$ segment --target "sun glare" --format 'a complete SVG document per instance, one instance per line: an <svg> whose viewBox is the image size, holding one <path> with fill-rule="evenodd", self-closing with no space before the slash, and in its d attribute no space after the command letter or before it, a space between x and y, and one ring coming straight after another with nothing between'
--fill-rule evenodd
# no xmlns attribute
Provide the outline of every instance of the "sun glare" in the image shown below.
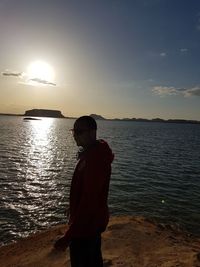
<svg viewBox="0 0 200 267"><path fill-rule="evenodd" d="M29 79L39 79L51 82L54 81L55 75L54 68L47 63L43 61L38 61L40 60L32 62L31 62L29 66L28 67L27 72Z"/></svg>

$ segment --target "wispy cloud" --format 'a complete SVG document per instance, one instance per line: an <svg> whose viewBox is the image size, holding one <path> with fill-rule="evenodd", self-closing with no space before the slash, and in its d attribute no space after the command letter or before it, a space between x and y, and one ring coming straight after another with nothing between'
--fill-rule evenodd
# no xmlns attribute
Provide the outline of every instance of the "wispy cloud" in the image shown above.
<svg viewBox="0 0 200 267"><path fill-rule="evenodd" d="M188 50L187 48L181 48L180 51L181 53L185 53L189 51Z"/></svg>
<svg viewBox="0 0 200 267"><path fill-rule="evenodd" d="M56 83L53 83L53 82L38 78L32 78L30 79L26 73L22 72L7 70L3 71L0 73L4 76L11 77L15 77L20 78L19 84L20 83L28 85L34 85L41 84L45 85L56 86Z"/></svg>
<svg viewBox="0 0 200 267"><path fill-rule="evenodd" d="M179 88L163 86L154 86L152 89L153 93L162 97L166 96L175 95L183 95L185 97L196 96L200 96L200 87L186 88Z"/></svg>
<svg viewBox="0 0 200 267"><path fill-rule="evenodd" d="M160 55L162 57L166 57L167 55L167 53L165 52L161 52Z"/></svg>
<svg viewBox="0 0 200 267"><path fill-rule="evenodd" d="M200 87L193 87L195 88L187 89L184 93L184 95L187 96L200 96Z"/></svg>
<svg viewBox="0 0 200 267"><path fill-rule="evenodd" d="M160 51L154 52L148 52L148 56L149 56L153 58L167 58L173 55L176 55L185 54L189 52L189 49L185 47L181 47L183 48L175 48L177 49L170 52L170 51L165 52L167 51L158 52Z"/></svg>
<svg viewBox="0 0 200 267"><path fill-rule="evenodd" d="M5 70L7 71L3 71L1 74L4 76L8 76L21 77L23 73L24 72L20 72Z"/></svg>
<svg viewBox="0 0 200 267"><path fill-rule="evenodd" d="M43 84L48 85L56 86L56 84L48 81L46 80L45 80L38 78L31 78L33 79L28 79L31 81Z"/></svg>
<svg viewBox="0 0 200 267"><path fill-rule="evenodd" d="M176 95L177 93L177 89L173 87L159 86L154 86L152 90L154 94L162 96L171 95Z"/></svg>

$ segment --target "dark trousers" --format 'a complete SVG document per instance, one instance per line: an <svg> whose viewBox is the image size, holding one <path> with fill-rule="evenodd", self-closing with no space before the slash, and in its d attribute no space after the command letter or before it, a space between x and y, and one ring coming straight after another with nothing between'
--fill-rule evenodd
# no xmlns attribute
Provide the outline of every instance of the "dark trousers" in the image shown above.
<svg viewBox="0 0 200 267"><path fill-rule="evenodd" d="M94 237L88 238L80 238L72 239L71 243L70 244L70 253L71 267L103 267L103 261L101 251L101 235L99 234Z"/></svg>

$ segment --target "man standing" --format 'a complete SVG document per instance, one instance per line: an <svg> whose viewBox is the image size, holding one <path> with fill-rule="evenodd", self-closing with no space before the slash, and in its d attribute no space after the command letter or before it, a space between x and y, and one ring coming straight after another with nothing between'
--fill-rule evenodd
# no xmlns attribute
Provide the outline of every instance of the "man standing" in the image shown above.
<svg viewBox="0 0 200 267"><path fill-rule="evenodd" d="M109 213L107 203L111 170L111 164L114 157L111 150L108 145L104 140L96 140L97 123L91 116L82 116L75 121L74 126L72 130L77 146L81 146L84 150L79 154L78 161L72 179L70 194L70 209L69 228L63 237L56 241L55 248L59 250L65 250L69 245L70 251L71 267L102 267L103 263L101 251L101 233L105 230L109 220Z"/></svg>

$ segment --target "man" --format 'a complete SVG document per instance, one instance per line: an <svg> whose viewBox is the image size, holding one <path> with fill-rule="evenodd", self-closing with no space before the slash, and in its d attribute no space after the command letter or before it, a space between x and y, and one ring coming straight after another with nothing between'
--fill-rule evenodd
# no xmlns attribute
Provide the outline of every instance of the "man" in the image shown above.
<svg viewBox="0 0 200 267"><path fill-rule="evenodd" d="M111 164L114 157L111 150L105 141L96 139L97 123L91 116L82 116L75 121L73 130L72 130L77 146L80 146L84 149L79 154L78 161L72 179L70 194L70 210L69 227L64 236L57 241L54 246L59 250L63 250L69 246L70 251L71 267L103 267L103 262L101 252L101 234L106 228L109 219L109 215L107 201L111 171Z"/></svg>

